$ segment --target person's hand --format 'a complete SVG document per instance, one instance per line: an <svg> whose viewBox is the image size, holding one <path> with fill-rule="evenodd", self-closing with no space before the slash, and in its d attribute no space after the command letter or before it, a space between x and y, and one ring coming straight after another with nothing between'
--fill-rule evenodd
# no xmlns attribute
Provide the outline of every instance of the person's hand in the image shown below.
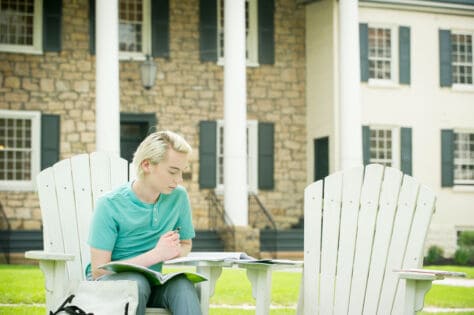
<svg viewBox="0 0 474 315"><path fill-rule="evenodd" d="M170 231L162 235L156 245L154 251L158 258L159 263L160 262L172 259L178 257L180 254L180 246L179 233L174 231Z"/></svg>

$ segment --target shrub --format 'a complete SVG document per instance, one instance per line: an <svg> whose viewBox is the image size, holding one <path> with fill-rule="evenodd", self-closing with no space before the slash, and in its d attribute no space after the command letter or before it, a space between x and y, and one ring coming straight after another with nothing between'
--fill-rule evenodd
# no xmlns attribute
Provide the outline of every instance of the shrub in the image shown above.
<svg viewBox="0 0 474 315"><path fill-rule="evenodd" d="M470 251L468 248L464 247L461 247L457 249L454 255L454 260L457 264L462 265L468 265L470 260Z"/></svg>
<svg viewBox="0 0 474 315"><path fill-rule="evenodd" d="M427 264L431 264L431 265L435 264L439 264L443 259L444 250L440 247L435 245L431 245L428 250L427 255L425 258Z"/></svg>
<svg viewBox="0 0 474 315"><path fill-rule="evenodd" d="M474 231L461 231L458 236L458 245L461 247L467 246L468 247L474 247Z"/></svg>

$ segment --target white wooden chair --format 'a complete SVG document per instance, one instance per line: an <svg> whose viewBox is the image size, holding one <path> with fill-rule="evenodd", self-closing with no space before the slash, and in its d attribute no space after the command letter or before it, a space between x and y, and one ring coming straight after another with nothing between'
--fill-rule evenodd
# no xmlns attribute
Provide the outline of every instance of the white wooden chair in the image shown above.
<svg viewBox="0 0 474 315"><path fill-rule="evenodd" d="M321 314L413 314L422 308L425 294L431 287L432 280L442 279L442 272L425 271L419 270L423 261L423 247L425 238L435 206L435 196L431 190L393 168L373 164L366 167L360 167L333 174L308 186L305 190L304 201L305 226L304 235L304 265L303 278L298 307L298 314L312 315Z"/></svg>
<svg viewBox="0 0 474 315"><path fill-rule="evenodd" d="M37 177L37 185L43 224L44 251L27 251L24 257L39 260L39 265L45 276L47 310L53 310L61 303L70 285L84 279L84 268L90 260L90 254L87 242L91 217L95 202L100 195L128 181L129 166L126 160L116 157L111 157L103 153L92 153L79 155L60 161L53 166L42 171ZM146 314L170 314L167 310L155 308L148 308ZM202 305L203 314L207 314L208 305ZM201 292L201 297L205 294L209 292ZM133 174L131 167L129 172ZM208 281L214 284L216 281ZM209 301L208 297L204 300Z"/></svg>

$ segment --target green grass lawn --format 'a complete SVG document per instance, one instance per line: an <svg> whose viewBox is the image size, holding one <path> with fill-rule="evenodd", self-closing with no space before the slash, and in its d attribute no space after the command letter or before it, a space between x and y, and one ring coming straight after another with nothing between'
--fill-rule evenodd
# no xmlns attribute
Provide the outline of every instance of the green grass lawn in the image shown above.
<svg viewBox="0 0 474 315"><path fill-rule="evenodd" d="M0 304L23 304L19 306L0 306L0 314L9 315L26 314L31 315L44 314L44 307L33 304L44 304L44 279L38 267L30 266L7 265L0 265ZM245 275L245 271L241 269L224 269L222 275L217 283L215 293L211 300L211 304L216 305L210 309L210 315L221 315L254 314L254 310L248 310L219 307L219 305L256 305L251 293L251 286ZM271 315L295 314L294 307L297 303L301 278L301 273L292 272L274 271L272 279L272 304L283 307L271 310ZM474 308L474 288L457 287L434 285L426 296L425 305L440 307L467 308ZM467 272L469 278L474 278L474 267L432 266L431 269L459 271ZM474 312L464 312L456 314L474 315ZM171 272L177 268L165 268L165 272ZM423 312L419 314L432 315ZM454 313L442 313L445 315Z"/></svg>

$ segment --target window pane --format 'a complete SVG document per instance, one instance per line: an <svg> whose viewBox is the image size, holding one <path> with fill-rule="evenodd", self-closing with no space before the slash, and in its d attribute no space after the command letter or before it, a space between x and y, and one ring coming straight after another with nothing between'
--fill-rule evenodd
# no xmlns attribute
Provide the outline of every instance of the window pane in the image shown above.
<svg viewBox="0 0 474 315"><path fill-rule="evenodd" d="M376 79L391 79L391 61L392 55L391 51L392 49L391 44L392 40L391 35L391 29L387 28L373 28L369 27L368 38L369 36L369 77Z"/></svg>
<svg viewBox="0 0 474 315"><path fill-rule="evenodd" d="M457 184L474 183L474 133L469 133L466 132L462 133L454 133L454 183Z"/></svg>
<svg viewBox="0 0 474 315"><path fill-rule="evenodd" d="M376 163L381 164L387 166L392 166L392 133L390 129L376 128L370 128L370 163Z"/></svg>
<svg viewBox="0 0 474 315"><path fill-rule="evenodd" d="M31 180L31 153L32 149L31 144L31 133L30 129L31 123L31 119L9 118L0 118L0 180Z"/></svg>
<svg viewBox="0 0 474 315"><path fill-rule="evenodd" d="M26 45L31 46L33 43L34 11L34 0L11 0L7 1L1 1L0 12L0 44Z"/></svg>
<svg viewBox="0 0 474 315"><path fill-rule="evenodd" d="M472 53L472 35L466 34L460 34L452 33L451 37L452 53L452 77L453 83L464 84L472 84L473 80L472 71L473 66Z"/></svg>
<svg viewBox="0 0 474 315"><path fill-rule="evenodd" d="M142 50L143 19L142 8L142 0L120 0L119 5L119 50L126 52L141 52Z"/></svg>

